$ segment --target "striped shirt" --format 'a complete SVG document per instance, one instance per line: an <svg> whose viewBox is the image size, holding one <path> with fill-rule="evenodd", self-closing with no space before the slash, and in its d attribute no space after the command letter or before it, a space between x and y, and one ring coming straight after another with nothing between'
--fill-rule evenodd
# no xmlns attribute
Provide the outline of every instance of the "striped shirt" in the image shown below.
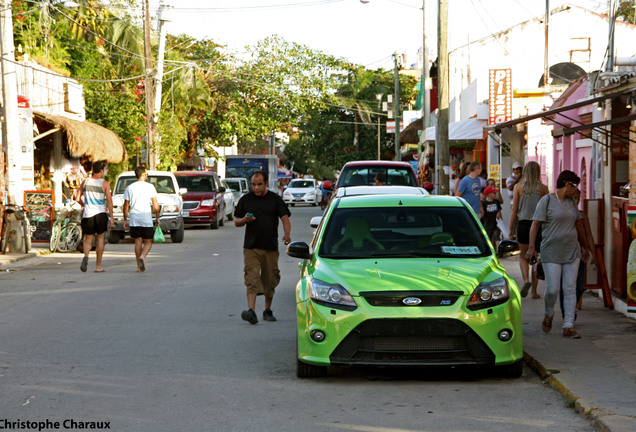
<svg viewBox="0 0 636 432"><path fill-rule="evenodd" d="M84 189L83 193L84 199L84 207L83 218L89 218L101 213L108 213L106 202L105 193L103 187L104 179L99 179L87 178L84 183Z"/></svg>

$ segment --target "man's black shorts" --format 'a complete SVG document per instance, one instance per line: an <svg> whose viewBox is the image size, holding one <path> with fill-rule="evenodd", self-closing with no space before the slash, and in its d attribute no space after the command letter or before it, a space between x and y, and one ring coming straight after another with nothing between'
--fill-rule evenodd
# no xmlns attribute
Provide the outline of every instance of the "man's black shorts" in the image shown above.
<svg viewBox="0 0 636 432"><path fill-rule="evenodd" d="M517 226L517 239L518 243L523 244L529 244L530 236L530 231L533 221L534 220L519 220ZM535 250L540 253L540 246L542 239L541 227L537 233L537 237L535 243Z"/></svg>
<svg viewBox="0 0 636 432"><path fill-rule="evenodd" d="M94 235L97 234L102 234L107 231L108 225L108 213L100 213L88 218L83 218L81 224L82 230L84 234Z"/></svg>
<svg viewBox="0 0 636 432"><path fill-rule="evenodd" d="M141 238L146 240L151 239L153 239L154 235L155 229L154 227L148 227L132 226L134 227L130 227L130 234L131 238Z"/></svg>

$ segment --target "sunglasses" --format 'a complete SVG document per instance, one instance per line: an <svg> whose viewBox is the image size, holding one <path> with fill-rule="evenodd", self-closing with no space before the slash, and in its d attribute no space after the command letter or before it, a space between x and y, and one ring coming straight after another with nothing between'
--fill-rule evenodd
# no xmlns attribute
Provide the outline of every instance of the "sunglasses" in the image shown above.
<svg viewBox="0 0 636 432"><path fill-rule="evenodd" d="M579 184L577 183L570 182L566 182L566 184L571 186L575 188L578 188Z"/></svg>

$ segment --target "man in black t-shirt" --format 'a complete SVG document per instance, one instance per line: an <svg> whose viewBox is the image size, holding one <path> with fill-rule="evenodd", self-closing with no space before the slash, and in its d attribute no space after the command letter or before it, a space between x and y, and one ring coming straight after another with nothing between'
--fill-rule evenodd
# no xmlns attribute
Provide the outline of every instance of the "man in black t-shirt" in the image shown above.
<svg viewBox="0 0 636 432"><path fill-rule="evenodd" d="M278 194L267 190L268 179L266 173L260 171L254 173L251 178L252 192L245 195L240 199L235 210L235 226L239 227L246 226L244 241L244 281L247 292L248 310L242 311L241 318L251 324L256 324L258 320L255 310L256 296L263 294L265 298L265 309L262 316L265 321L276 321L271 309L275 289L280 280L280 272L278 266L278 218L282 221L284 232L282 239L286 246L291 242L290 236L291 226L289 217L291 214L283 200Z"/></svg>

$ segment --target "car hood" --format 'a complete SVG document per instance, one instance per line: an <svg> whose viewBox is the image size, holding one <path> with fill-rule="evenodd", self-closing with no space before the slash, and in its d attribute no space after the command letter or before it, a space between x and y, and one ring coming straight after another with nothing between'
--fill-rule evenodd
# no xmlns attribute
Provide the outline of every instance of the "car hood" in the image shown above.
<svg viewBox="0 0 636 432"><path fill-rule="evenodd" d="M305 193L312 192L316 189L314 187L310 187L308 188L288 188L287 187L286 192L293 193Z"/></svg>
<svg viewBox="0 0 636 432"><path fill-rule="evenodd" d="M183 200L186 201L200 201L208 199L215 199L218 193L214 192L188 192L182 196Z"/></svg>
<svg viewBox="0 0 636 432"><path fill-rule="evenodd" d="M176 196L171 194L167 194L157 193L157 201L160 206L169 205L180 205L180 199ZM124 200L124 194L119 194L112 197L114 207L115 206L123 206Z"/></svg>
<svg viewBox="0 0 636 432"><path fill-rule="evenodd" d="M499 265L495 257L488 257L451 259L437 258L345 259L319 259L310 271L312 278L316 278L328 283L338 283L347 289L351 295L356 296L361 292L376 291L389 291L422 290L438 291L459 290L468 295L473 292L476 286L485 280L489 281L504 276L505 272ZM496 275L489 276L492 272Z"/></svg>

